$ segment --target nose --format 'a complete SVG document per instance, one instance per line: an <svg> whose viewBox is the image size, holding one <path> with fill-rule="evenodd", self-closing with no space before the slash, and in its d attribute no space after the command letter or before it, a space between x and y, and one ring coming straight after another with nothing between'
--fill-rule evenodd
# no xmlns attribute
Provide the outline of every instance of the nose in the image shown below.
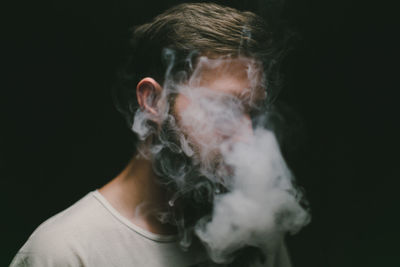
<svg viewBox="0 0 400 267"><path fill-rule="evenodd" d="M250 115L246 114L244 114L239 121L237 129L235 130L235 134L233 135L232 140L236 142L243 142L247 143L250 142L251 138L254 136L253 125Z"/></svg>

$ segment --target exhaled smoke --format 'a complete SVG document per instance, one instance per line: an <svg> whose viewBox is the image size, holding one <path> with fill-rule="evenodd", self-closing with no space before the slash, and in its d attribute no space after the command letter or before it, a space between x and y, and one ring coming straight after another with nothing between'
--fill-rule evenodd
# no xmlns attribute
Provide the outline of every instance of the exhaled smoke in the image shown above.
<svg viewBox="0 0 400 267"><path fill-rule="evenodd" d="M146 140L149 147L141 151L141 155L153 160L154 169L160 180L173 194L169 204L171 210L159 214L160 220L177 225L180 234L182 247L190 246L193 233L203 242L212 260L217 263L231 262L238 251L247 247L258 247L268 258L280 244L285 234L296 232L309 222L309 215L299 203L302 197L293 185L293 177L280 152L274 133L264 128L268 115L262 104L267 98L265 84L265 74L261 63L247 57L234 57L208 58L204 56L198 57L195 65L190 58L193 54L185 60L186 70L173 70L178 63L172 50L165 50L165 56L168 66L162 93L157 107L160 115L157 119L161 127L157 127L154 122L154 117L144 110L138 110L135 115L133 129L142 140Z"/></svg>
<svg viewBox="0 0 400 267"><path fill-rule="evenodd" d="M296 232L309 221L308 215L298 203L299 198L292 185L292 177L281 155L275 138L272 132L262 129L256 129L252 138L246 143L238 143L229 151L223 151L224 158L228 164L234 168L233 183L231 191L216 198L213 214L210 221L199 223L196 229L196 233L207 246L211 257L216 262L224 262L230 258L233 252L245 246L254 246L263 249L266 253L274 251L280 243L283 234L287 232Z"/></svg>

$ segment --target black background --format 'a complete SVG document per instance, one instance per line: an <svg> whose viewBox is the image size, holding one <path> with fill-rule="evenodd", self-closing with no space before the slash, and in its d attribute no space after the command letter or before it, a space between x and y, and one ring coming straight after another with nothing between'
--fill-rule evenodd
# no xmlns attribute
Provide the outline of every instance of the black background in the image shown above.
<svg viewBox="0 0 400 267"><path fill-rule="evenodd" d="M330 266L399 266L397 238L399 222L396 217L399 173L397 139L399 133L396 90L398 30L394 20L396 11L382 2L287 0L280 15L302 38L288 55L283 66L286 81L279 100L290 105L301 121L293 122L293 132L287 132L291 139L301 139L301 143L292 149L289 141L286 147L287 159L309 199L313 216L312 223L296 235L288 238L288 246L295 267ZM117 174L127 162L132 152L129 129L114 108L111 97L111 89L117 67L123 62L129 26L142 23L179 1L129 1L125 0L105 1L70 1L61 0L49 2L28 1L3 5L1 9L1 61L3 66L1 84L0 160L1 196L1 266L6 266L34 229L44 220L72 204L88 192L103 185ZM238 1L218 1L235 7L265 14L266 1Z"/></svg>

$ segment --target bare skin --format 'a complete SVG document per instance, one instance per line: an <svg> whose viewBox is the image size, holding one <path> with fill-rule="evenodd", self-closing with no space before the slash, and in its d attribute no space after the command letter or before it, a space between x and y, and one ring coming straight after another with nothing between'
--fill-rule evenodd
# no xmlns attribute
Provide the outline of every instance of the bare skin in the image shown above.
<svg viewBox="0 0 400 267"><path fill-rule="evenodd" d="M160 185L156 183L156 177L151 167L151 163L147 160L134 157L120 174L108 183L98 190L110 203L118 211L126 218L136 225L150 232L163 235L169 235L177 233L175 227L169 224L164 224L157 220L153 213L148 212L154 210L164 211L168 202L168 197L166 191Z"/></svg>

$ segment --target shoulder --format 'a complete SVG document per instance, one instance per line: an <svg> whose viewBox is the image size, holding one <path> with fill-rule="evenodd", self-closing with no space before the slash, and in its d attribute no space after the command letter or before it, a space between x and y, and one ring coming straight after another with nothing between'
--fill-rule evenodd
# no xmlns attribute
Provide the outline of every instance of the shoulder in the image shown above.
<svg viewBox="0 0 400 267"><path fill-rule="evenodd" d="M88 241L88 235L90 235L91 221L96 220L96 213L101 212L101 208L90 192L77 202L65 210L55 215L44 222L35 230L14 258L10 266L81 266L82 262L83 248Z"/></svg>
<svg viewBox="0 0 400 267"><path fill-rule="evenodd" d="M30 266L34 267L37 266L80 266L80 257L76 250L77 249L68 242L63 242L61 235L52 236L53 232L40 232L31 237L14 257L11 267L18 266Z"/></svg>

